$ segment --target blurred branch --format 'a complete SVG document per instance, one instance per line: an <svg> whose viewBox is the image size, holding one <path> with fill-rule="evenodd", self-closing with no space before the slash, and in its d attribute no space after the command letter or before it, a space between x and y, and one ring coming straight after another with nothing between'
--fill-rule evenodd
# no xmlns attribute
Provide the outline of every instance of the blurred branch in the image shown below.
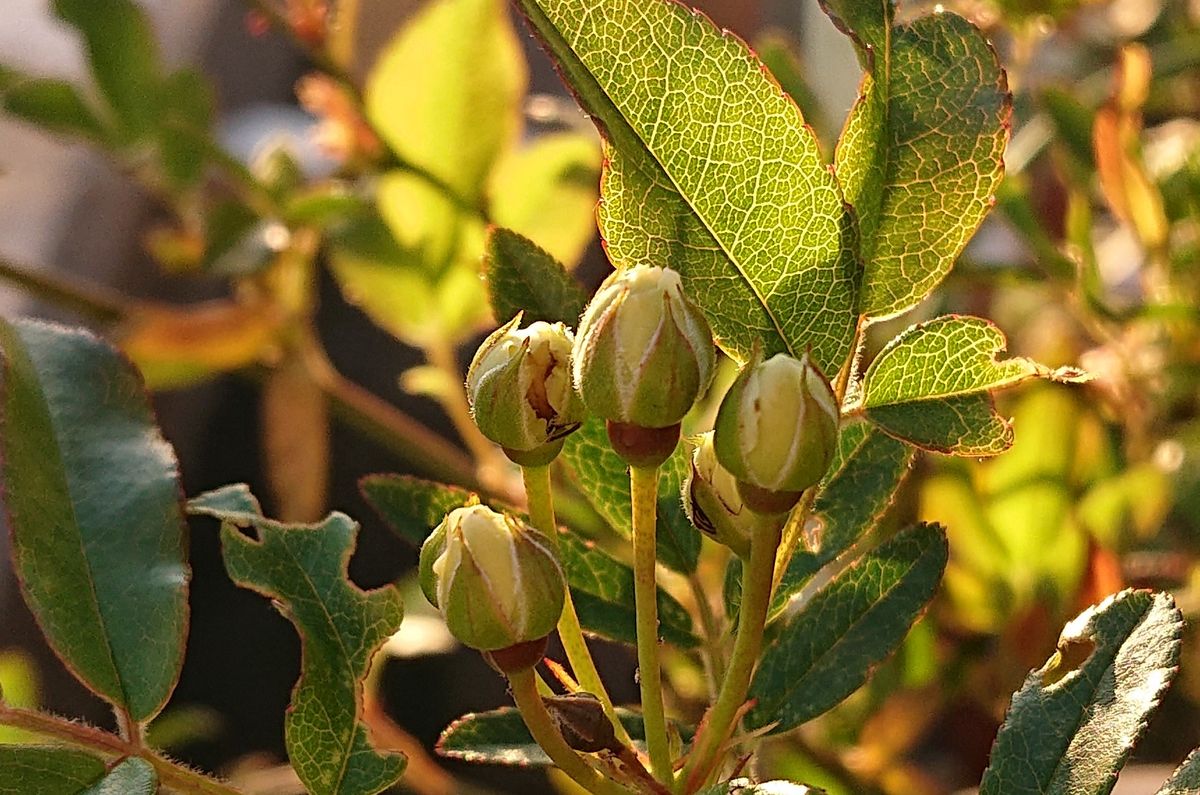
<svg viewBox="0 0 1200 795"><path fill-rule="evenodd" d="M109 325L120 321L130 313L131 307L127 300L96 285L86 287L44 271L18 265L0 256L0 280L8 281L33 296L74 312L98 324Z"/></svg>

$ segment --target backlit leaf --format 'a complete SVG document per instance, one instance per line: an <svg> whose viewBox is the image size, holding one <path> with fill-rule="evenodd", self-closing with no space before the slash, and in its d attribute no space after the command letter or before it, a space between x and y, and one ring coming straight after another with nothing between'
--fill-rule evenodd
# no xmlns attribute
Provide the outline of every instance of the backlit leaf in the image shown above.
<svg viewBox="0 0 1200 795"><path fill-rule="evenodd" d="M874 668L900 645L911 626L935 594L948 554L944 530L934 525L918 525L868 553L839 574L790 619L764 651L749 693L756 702L746 717L747 725L756 729L774 725L772 731L787 731L829 710L864 684Z"/></svg>
<svg viewBox="0 0 1200 795"><path fill-rule="evenodd" d="M1200 791L1200 750L1192 752L1189 756L1174 772L1170 778L1155 795L1198 795Z"/></svg>
<svg viewBox="0 0 1200 795"><path fill-rule="evenodd" d="M586 304L586 298L582 290L560 262L532 241L516 232L502 228L494 228L489 231L486 244L485 269L489 296L497 321L504 323L523 310L525 325L536 321L561 322L572 328L576 326Z"/></svg>
<svg viewBox="0 0 1200 795"><path fill-rule="evenodd" d="M854 321L856 272L850 216L797 107L769 77L744 43L678 3L648 0L518 0L521 9L609 143L600 219L610 258L619 266L647 263L669 265L683 273L690 293L704 308L723 347L744 359L758 340L768 353L787 350L798 354L811 346L818 365L835 373L847 358Z"/></svg>
<svg viewBox="0 0 1200 795"><path fill-rule="evenodd" d="M14 564L26 599L52 647L87 686L141 722L160 711L177 682L187 633L189 572L177 464L174 453L157 428L141 382L133 367L107 344L88 333L35 322L0 322L0 354L3 358L2 451L5 503L12 532Z"/></svg>
<svg viewBox="0 0 1200 795"><path fill-rule="evenodd" d="M1007 344L1002 332L988 321L971 317L947 316L910 327L886 345L869 367L861 387L861 404L867 418L892 435L923 448L956 455L983 456L1001 453L1012 444L1012 428L993 409L990 391L1038 377L1061 381L1081 380L1082 373L1069 367L1053 370L1024 357L996 360Z"/></svg>
<svg viewBox="0 0 1200 795"><path fill-rule="evenodd" d="M981 795L1110 793L1120 770L1177 671L1183 621L1170 595L1126 590L1083 612L1063 629L1056 651L1042 668L1032 671L1012 700L1008 714L992 748L991 760L980 787Z"/></svg>
<svg viewBox="0 0 1200 795"><path fill-rule="evenodd" d="M406 766L403 756L375 751L362 722L362 682L376 653L401 624L404 608L399 590L393 584L365 593L348 580L346 568L360 527L347 516L334 512L318 525L287 525L264 518L254 497L244 485L227 487L195 497L189 504L190 513L221 519L222 548L227 572L234 582L277 602L302 638L301 672L284 722L285 740L290 760L303 784L316 795L373 795L394 784ZM256 540L241 532L248 528L255 530Z"/></svg>
<svg viewBox="0 0 1200 795"><path fill-rule="evenodd" d="M865 269L860 310L870 316L891 316L915 305L944 278L992 205L1003 174L1002 159L1009 132L1010 99L1005 76L987 39L972 24L951 13L939 12L893 28L891 0L824 0L824 5L839 27L850 32L868 69L858 99L849 116L835 154L836 174L859 222L861 254Z"/></svg>
<svg viewBox="0 0 1200 795"><path fill-rule="evenodd" d="M422 5L384 51L366 83L367 114L385 140L403 158L432 173L467 201L478 201L482 196L488 175L499 153L514 141L520 127L520 100L525 91L526 69L506 3L501 0L436 0Z"/></svg>

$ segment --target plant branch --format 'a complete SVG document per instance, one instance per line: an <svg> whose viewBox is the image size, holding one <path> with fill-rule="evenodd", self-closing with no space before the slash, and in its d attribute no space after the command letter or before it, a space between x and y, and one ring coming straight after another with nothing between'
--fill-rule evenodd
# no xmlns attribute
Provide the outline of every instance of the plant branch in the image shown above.
<svg viewBox="0 0 1200 795"><path fill-rule="evenodd" d="M130 314L132 308L129 301L120 297L97 285L85 286L47 272L16 264L0 256L0 279L10 282L31 295L79 314L96 323L106 325L117 323Z"/></svg>
<svg viewBox="0 0 1200 795"><path fill-rule="evenodd" d="M634 557L636 626L638 667L645 731L652 772L659 781L668 785L672 784L674 775L667 731L659 650L659 631L657 609L656 553L657 495L659 468L631 466L630 470L631 480Z"/></svg>
<svg viewBox="0 0 1200 795"><path fill-rule="evenodd" d="M751 541L751 555L745 572L737 635L733 650L718 699L706 715L680 778L683 793L691 793L700 789L716 767L744 702L761 649L764 628L773 590L773 574L782 530L777 519L764 517L762 525L756 530Z"/></svg>
<svg viewBox="0 0 1200 795"><path fill-rule="evenodd" d="M508 674L510 689L517 707L533 738L559 768L587 791L601 795L626 795L632 791L600 774L567 744L542 700L533 668Z"/></svg>
<svg viewBox="0 0 1200 795"><path fill-rule="evenodd" d="M577 682L582 689L596 696L613 726L617 739L624 745L631 745L631 739L616 714L614 705L594 662L582 632L582 628L568 587L565 591L564 607L558 623L559 637ZM544 532L557 552L559 545L549 465L522 468L530 517L535 527Z"/></svg>
<svg viewBox="0 0 1200 795"><path fill-rule="evenodd" d="M177 791L194 795L242 795L239 790L208 776L181 766L145 747L96 728L36 711L0 705L0 724L59 740L70 745L110 756L127 757L136 756L146 760L153 766L161 784Z"/></svg>

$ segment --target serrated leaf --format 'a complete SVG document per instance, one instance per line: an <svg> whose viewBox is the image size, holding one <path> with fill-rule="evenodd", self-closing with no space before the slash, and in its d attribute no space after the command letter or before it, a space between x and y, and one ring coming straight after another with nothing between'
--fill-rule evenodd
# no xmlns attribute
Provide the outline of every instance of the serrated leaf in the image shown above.
<svg viewBox="0 0 1200 795"><path fill-rule="evenodd" d="M58 747L26 745L2 745L0 749L0 795L79 795L105 776L106 768L102 760L87 752Z"/></svg>
<svg viewBox="0 0 1200 795"><path fill-rule="evenodd" d="M519 312L524 312L524 322L528 324L536 321L561 322L572 328L576 326L586 304L586 296L561 263L531 240L511 230L497 227L488 231L484 264L490 302L497 320L502 323L510 320Z"/></svg>
<svg viewBox="0 0 1200 795"><path fill-rule="evenodd" d="M769 353L786 350L799 354L811 345L818 365L835 373L847 357L855 318L857 269L853 251L852 224L835 181L822 162L815 138L797 109L742 42L680 4L656 0L519 0L518 4L609 143L600 219L610 258L619 266L647 263L669 265L683 273L690 294L704 308L723 347L745 359L756 341Z"/></svg>
<svg viewBox="0 0 1200 795"><path fill-rule="evenodd" d="M786 607L788 600L802 589L817 571L847 550L867 532L892 503L896 492L911 467L914 453L911 447L864 423L855 423L843 427L839 435L837 453L813 506L812 515L820 524L816 551L799 550L794 554L775 594L771 614L775 616Z"/></svg>
<svg viewBox="0 0 1200 795"><path fill-rule="evenodd" d="M1176 769L1168 780L1155 795L1200 795L1200 749L1192 752L1184 762Z"/></svg>
<svg viewBox="0 0 1200 795"><path fill-rule="evenodd" d="M901 644L908 630L935 594L947 561L948 551L944 530L934 525L918 525L861 557L837 576L782 628L763 653L748 696L757 701L745 718L749 728L771 727L772 732L786 731L826 712L858 689L868 678L875 667Z"/></svg>
<svg viewBox="0 0 1200 795"><path fill-rule="evenodd" d="M278 602L284 615L294 624L303 641L301 671L284 724L287 753L300 779L315 795L373 795L396 783L405 768L403 756L378 752L370 745L362 716L362 683L374 655L388 638L398 630L403 617L402 597L393 584L366 593L349 581L346 570L360 527L346 515L332 512L323 522L311 525L287 525L264 518L255 499L243 484L200 495L189 503L189 512L219 519L225 568L233 582ZM238 528L254 528L258 540L245 536Z"/></svg>
<svg viewBox="0 0 1200 795"><path fill-rule="evenodd" d="M152 29L143 11L131 0L54 0L53 8L59 18L76 28L83 37L93 76L100 90L126 130L136 136L152 126L158 111L161 95L161 68L157 46Z"/></svg>
<svg viewBox="0 0 1200 795"><path fill-rule="evenodd" d="M632 569L603 551L569 533L560 533L560 560L582 625L589 633L632 644L636 639ZM420 546L428 535L450 510L467 504L474 495L463 489L401 475L373 475L360 480L360 491L393 531L415 546ZM666 592L660 590L658 598L660 628L663 638L683 648L694 648L699 642L693 633L691 619L686 609ZM496 504L495 508L515 513L507 506Z"/></svg>
<svg viewBox="0 0 1200 795"><path fill-rule="evenodd" d="M515 708L508 707L486 712L468 714L456 720L442 732L436 747L439 755L472 763L485 763L515 766L548 766L552 761L533 740L520 714ZM637 745L644 741L645 733L641 714L625 708L617 708L617 716Z"/></svg>
<svg viewBox="0 0 1200 795"><path fill-rule="evenodd" d="M99 781L84 791L79 795L155 795L159 789L158 777L150 763L137 757L130 757L118 764Z"/></svg>
<svg viewBox="0 0 1200 795"><path fill-rule="evenodd" d="M3 358L2 454L5 503L12 534L14 563L25 598L51 646L85 685L141 722L161 710L179 678L188 623L188 564L178 470L174 453L157 428L140 379L128 360L90 333L34 322L0 323L0 354Z"/></svg>
<svg viewBox="0 0 1200 795"><path fill-rule="evenodd" d="M107 129L73 85L60 79L16 79L13 85L0 89L0 105L6 113L55 133L80 136L100 143L107 139Z"/></svg>
<svg viewBox="0 0 1200 795"><path fill-rule="evenodd" d="M1042 668L1032 671L1014 697L992 749L990 765L982 778L981 795L1068 794L1084 793L1101 795L1112 790L1119 772L1176 673L1183 620L1170 595L1126 590L1087 610L1066 625L1059 640L1058 649Z"/></svg>
<svg viewBox="0 0 1200 795"><path fill-rule="evenodd" d="M860 248L864 269L860 310L871 316L892 316L915 305L942 281L992 205L1003 174L1003 155L1008 138L1011 101L1003 71L986 37L969 22L951 13L939 12L893 28L890 0L823 0L827 12L857 43L867 72L858 99L849 116L835 154L835 169L848 201L855 209L860 231Z"/></svg>
<svg viewBox="0 0 1200 795"><path fill-rule="evenodd" d="M591 505L613 529L626 538L632 538L631 489L628 467L610 446L604 421L592 417L567 438L561 458L574 474L578 485ZM700 536L684 515L680 493L682 484L691 466L687 446L680 443L671 458L660 467L658 498L657 552L659 562L675 570L690 573L696 569L700 546Z"/></svg>
<svg viewBox="0 0 1200 795"><path fill-rule="evenodd" d="M365 92L367 113L375 127L396 153L439 178L467 201L478 201L483 195L486 180L499 153L516 139L520 126L520 100L524 93L527 76L520 46L503 0L438 0L423 6L397 33L369 75Z"/></svg>
<svg viewBox="0 0 1200 795"><path fill-rule="evenodd" d="M528 237L569 269L578 264L596 233L595 210L598 199L601 164L601 151L595 136L572 133L542 135L526 146L509 152L497 163L490 185L490 209L493 222Z"/></svg>
<svg viewBox="0 0 1200 795"><path fill-rule="evenodd" d="M1050 369L1022 356L1000 361L996 358L1007 347L1003 333L990 322L975 317L945 316L908 328L885 346L867 370L861 389L860 403L866 417L889 433L908 442L932 451L965 456L988 456L1002 452L1012 445L1012 427L995 412L989 392L1037 377L1069 382L1083 379L1081 372L1071 368Z"/></svg>

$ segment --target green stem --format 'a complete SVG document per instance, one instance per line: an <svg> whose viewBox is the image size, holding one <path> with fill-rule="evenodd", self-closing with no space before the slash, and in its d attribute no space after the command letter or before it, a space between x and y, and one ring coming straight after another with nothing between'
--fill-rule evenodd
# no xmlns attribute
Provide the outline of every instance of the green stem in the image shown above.
<svg viewBox="0 0 1200 795"><path fill-rule="evenodd" d="M239 790L196 771L185 768L146 748L99 729L32 710L0 706L0 724L16 728L109 756L126 757L136 756L145 760L153 766L161 784L175 791L195 795L242 795Z"/></svg>
<svg viewBox="0 0 1200 795"><path fill-rule="evenodd" d="M660 782L671 785L674 775L667 730L659 655L659 631L657 611L656 552L658 467L643 467L631 466L631 484L634 556L636 624L638 667L644 725L652 772Z"/></svg>
<svg viewBox="0 0 1200 795"><path fill-rule="evenodd" d="M569 588L565 592L564 608L558 624L560 640L577 681L581 688L597 697L614 728L618 740L625 745L631 744L631 738L616 715L614 705L606 689L589 651ZM532 525L544 533L558 552L559 545L549 465L532 467L521 467Z"/></svg>
<svg viewBox="0 0 1200 795"><path fill-rule="evenodd" d="M508 674L510 689L517 707L533 738L547 754L556 766L587 791L601 795L627 795L630 790L603 776L588 764L583 757L571 748L563 738L552 717L546 708L538 691L536 676L532 668Z"/></svg>
<svg viewBox="0 0 1200 795"><path fill-rule="evenodd" d="M737 635L720 694L707 715L680 778L683 792L689 793L697 791L711 775L721 756L723 749L743 705L761 649L764 628L773 590L772 583L777 548L781 537L779 521L765 519L752 538L750 559L745 572Z"/></svg>

